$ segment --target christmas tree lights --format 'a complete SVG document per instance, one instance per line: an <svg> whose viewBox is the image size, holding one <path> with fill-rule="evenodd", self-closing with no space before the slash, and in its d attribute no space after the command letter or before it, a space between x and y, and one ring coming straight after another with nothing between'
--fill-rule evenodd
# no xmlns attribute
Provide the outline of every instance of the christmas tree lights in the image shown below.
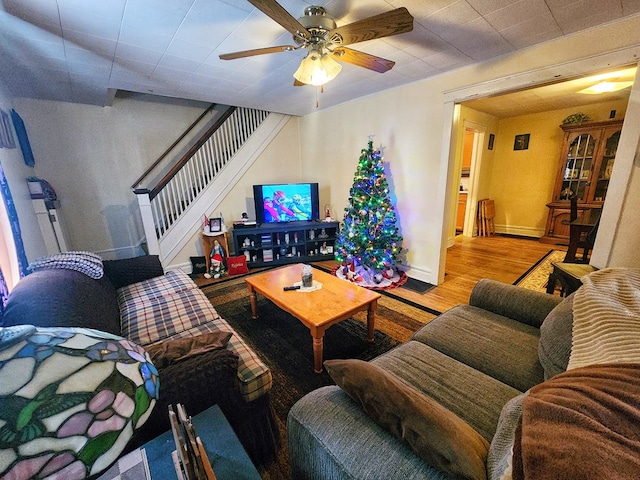
<svg viewBox="0 0 640 480"><path fill-rule="evenodd" d="M389 278L395 274L396 266L402 250L401 246L402 238L399 232L395 210L390 200L389 189L380 151L373 148L373 142L370 137L367 148L362 150L350 193L349 204L345 209L345 213L336 245L335 258L344 266L354 271L356 267L371 276L375 283L380 283L383 278Z"/></svg>

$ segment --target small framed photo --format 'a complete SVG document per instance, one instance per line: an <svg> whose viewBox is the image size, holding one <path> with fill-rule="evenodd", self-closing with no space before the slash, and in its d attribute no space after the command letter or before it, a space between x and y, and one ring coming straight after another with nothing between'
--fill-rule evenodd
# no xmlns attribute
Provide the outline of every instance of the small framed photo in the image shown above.
<svg viewBox="0 0 640 480"><path fill-rule="evenodd" d="M221 232L222 230L222 221L220 217L215 217L217 218L210 218L209 221L209 228L210 232Z"/></svg>
<svg viewBox="0 0 640 480"><path fill-rule="evenodd" d="M495 136L494 134L489 134L488 146L488 150L493 150L494 146Z"/></svg>
<svg viewBox="0 0 640 480"><path fill-rule="evenodd" d="M520 134L515 136L514 145L514 150L527 150L529 145L530 134Z"/></svg>

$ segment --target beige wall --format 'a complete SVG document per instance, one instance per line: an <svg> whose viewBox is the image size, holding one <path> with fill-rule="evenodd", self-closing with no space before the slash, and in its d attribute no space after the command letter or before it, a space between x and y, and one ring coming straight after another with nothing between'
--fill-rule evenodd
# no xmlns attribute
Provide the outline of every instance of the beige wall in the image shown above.
<svg viewBox="0 0 640 480"><path fill-rule="evenodd" d="M477 65L317 112L301 119L302 168L323 183L331 185L331 202L339 212L346 204L360 150L366 145L368 135L375 134L375 145L384 147L385 161L389 162L390 180L393 192L397 197L398 216L405 239L404 245L407 250L406 263L411 276L433 283L440 283L444 277L444 250L450 227L452 191L458 181L454 155L448 149L456 142L454 103L474 96L502 92L550 81L559 76L571 76L590 73L595 70L633 63L640 53L639 39L640 17L635 18L539 46L483 65ZM543 204L549 195L548 186L539 200ZM545 215L539 212L534 225L539 225ZM506 149L511 141L503 140ZM339 88L336 84L326 88Z"/></svg>
<svg viewBox="0 0 640 480"><path fill-rule="evenodd" d="M228 222L244 209L251 184L283 179L319 181L321 204L330 203L334 217L342 218L361 149L366 147L369 135L374 134L374 146L382 148L407 252L406 267L410 275L434 284L444 279L443 259L449 230L453 192L458 181L454 154L457 136L452 126L461 121L455 114L455 103L477 95L487 95L533 85L561 77L575 76L618 65L633 63L640 55L640 17L633 17L620 22L528 49L519 53L363 98L300 118L280 136L221 207ZM102 108L26 100L15 101L33 137L37 174L51 181L60 194L65 213L73 223L71 237L73 248L115 252L135 246L141 237L141 229L129 185L148 163L148 158L155 158L201 110L160 104L114 103L113 107ZM638 211L638 179L633 161L640 135L638 129L624 127L621 141L634 144L621 149L627 157L616 160L616 168L629 174L613 174L621 198L606 202L605 211L612 223L610 239L597 242L594 257L598 256L598 248L613 258L629 258L618 254L616 242L622 234L639 238L640 228L629 220L619 227L618 212L632 205L629 216ZM481 169L494 168L495 158L489 157ZM479 189L493 188L482 178ZM13 179L16 185L23 185L25 176ZM328 85L327 89L340 87L339 82ZM640 111L640 101L633 108Z"/></svg>
<svg viewBox="0 0 640 480"><path fill-rule="evenodd" d="M216 210L208 213L213 217L222 214L228 228L232 227L233 221L241 219L241 213L246 212L251 219L255 219L255 214L253 200L253 184L259 184L316 181L312 178L306 178L301 171L300 166L299 121L298 117L291 117L285 126L271 142L267 148L241 178L230 193L226 196ZM192 238L172 262L177 265L189 265L189 256L204 255L200 234L196 234ZM229 236L229 248L233 251L231 234ZM322 192L320 194L322 202Z"/></svg>
<svg viewBox="0 0 640 480"><path fill-rule="evenodd" d="M121 258L141 254L140 245L145 239L136 197L130 186L203 111L206 105L190 102L171 101L157 98L151 102L148 97L142 96L138 98L115 98L112 107L106 107L24 99L16 100L16 109L22 116L28 128L36 164L33 174L47 180L55 189L61 204L60 211L68 227L70 248L74 250L89 250L100 254L105 258Z"/></svg>
<svg viewBox="0 0 640 480"><path fill-rule="evenodd" d="M324 187L335 216L342 220L361 150L366 147L370 135L374 135L373 146L381 148L390 186L392 199L396 200L398 219L404 240L403 245L407 251L406 260L413 268L415 277L431 280L439 262L440 242L445 194L440 183L440 158L444 108L441 93L447 84L436 78L427 89L422 82L364 98L301 118L302 171L309 177L317 179Z"/></svg>

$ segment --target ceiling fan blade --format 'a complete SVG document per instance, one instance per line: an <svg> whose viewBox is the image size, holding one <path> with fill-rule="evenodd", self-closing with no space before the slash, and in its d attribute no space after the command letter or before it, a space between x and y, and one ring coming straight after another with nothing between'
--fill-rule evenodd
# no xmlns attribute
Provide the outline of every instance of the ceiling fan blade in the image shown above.
<svg viewBox="0 0 640 480"><path fill-rule="evenodd" d="M339 27L330 31L328 35L329 40L336 45L346 45L378 38L409 32L413 30L413 17L404 6L388 12L377 15Z"/></svg>
<svg viewBox="0 0 640 480"><path fill-rule="evenodd" d="M294 35L298 35L306 39L310 38L310 34L306 28L295 18L290 14L279 4L274 0L247 0L253 5L288 31Z"/></svg>
<svg viewBox="0 0 640 480"><path fill-rule="evenodd" d="M334 59L378 72L379 73L383 73L391 69L395 65L394 61L389 60L362 52L344 47L338 47L331 52Z"/></svg>
<svg viewBox="0 0 640 480"><path fill-rule="evenodd" d="M296 49L296 47L289 45L279 46L248 50L219 55L219 58L223 60L231 60L251 56L292 51Z"/></svg>

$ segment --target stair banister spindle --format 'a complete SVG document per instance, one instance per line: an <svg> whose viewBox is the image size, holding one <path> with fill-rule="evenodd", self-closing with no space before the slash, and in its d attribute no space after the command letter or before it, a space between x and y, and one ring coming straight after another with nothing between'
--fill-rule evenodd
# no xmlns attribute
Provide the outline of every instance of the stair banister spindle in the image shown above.
<svg viewBox="0 0 640 480"><path fill-rule="evenodd" d="M205 207L201 196L217 179L223 172L231 160L241 149L255 131L270 113L252 109L231 107L225 111L218 112L217 118L211 118L205 134L199 139L191 143L187 151L155 186L150 186L146 191L148 205L144 207L144 198L139 200L141 215L146 215L148 219L143 218L143 225L149 246L155 241L162 257L166 247L169 257L177 252L176 247L167 247L176 244L174 239L182 236L183 225L177 230L179 218L183 216L190 222L201 222L202 212L195 213L192 207L198 205L198 209L215 207ZM150 177L154 174L150 171L138 180L135 185L142 185L146 177ZM225 184L220 186L223 190L227 188L229 173L224 172ZM156 172L163 167L157 162ZM228 171L232 174L238 167ZM163 247L163 239L167 246ZM137 190L136 195L142 195Z"/></svg>
<svg viewBox="0 0 640 480"><path fill-rule="evenodd" d="M215 173L214 168L214 153L213 146L214 138L212 135L206 143L207 159L207 166L208 178L209 182L213 181Z"/></svg>

